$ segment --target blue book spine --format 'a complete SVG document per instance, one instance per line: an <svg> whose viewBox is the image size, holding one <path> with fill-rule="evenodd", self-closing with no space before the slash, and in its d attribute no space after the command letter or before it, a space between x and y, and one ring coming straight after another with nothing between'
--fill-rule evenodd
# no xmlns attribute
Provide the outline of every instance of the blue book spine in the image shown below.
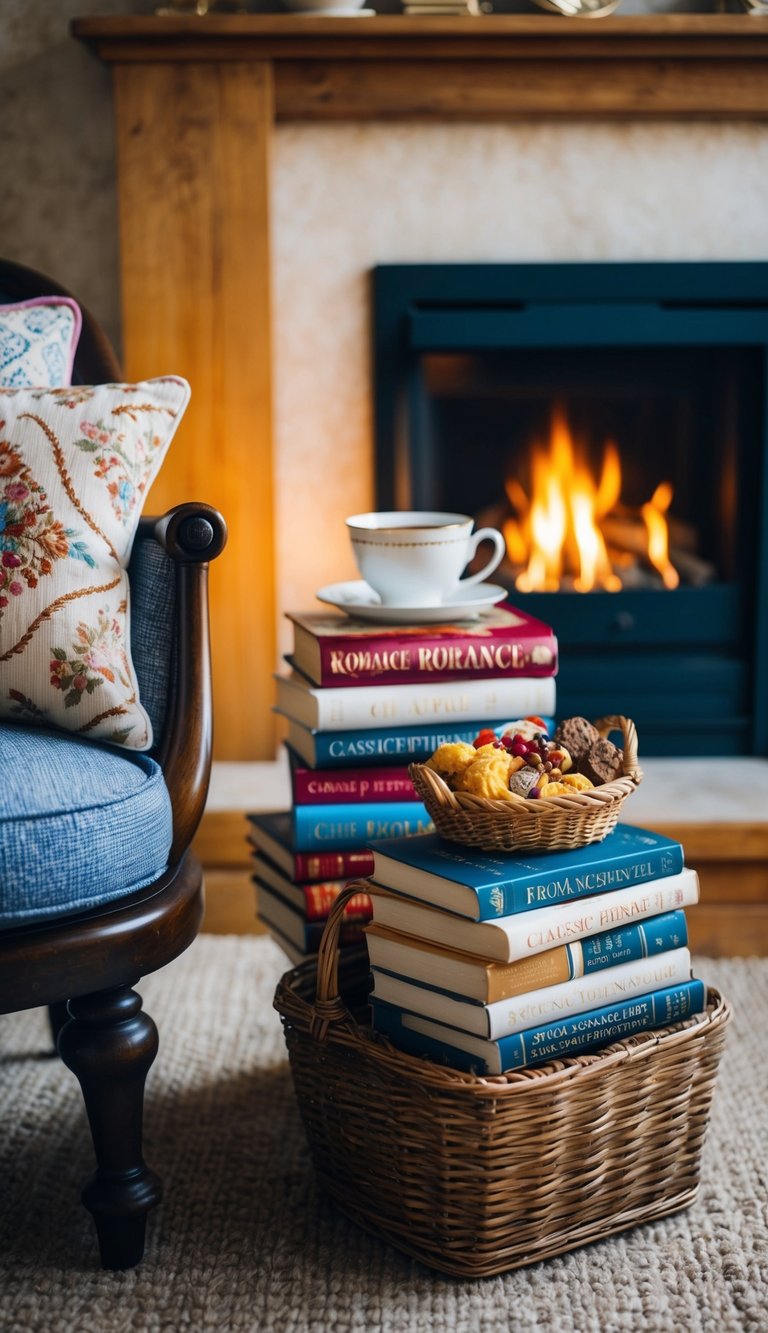
<svg viewBox="0 0 768 1333"><path fill-rule="evenodd" d="M443 906L479 921L493 920L640 885L679 874L685 868L682 844L645 829L619 824L602 842L564 851L519 854L482 851L443 841L436 833L415 845L409 840L392 839L373 846L375 863L373 878L384 887ZM457 905L449 894L454 884L470 895L466 906ZM434 878L420 884L414 871ZM438 886L445 885L445 894L438 894Z"/></svg>
<svg viewBox="0 0 768 1333"><path fill-rule="evenodd" d="M624 854L613 863L611 854L620 850L613 841L606 841L591 848L577 849L594 854L594 861L579 864L580 857L569 865L568 853L560 854L563 864L562 872L542 867L541 874L505 884L484 884L477 888L478 917L480 921L531 911L535 909L636 885L680 873L685 866L682 846L643 847L633 854Z"/></svg>
<svg viewBox="0 0 768 1333"><path fill-rule="evenodd" d="M657 955L668 951L686 946L688 941L687 925L684 911L678 910L659 915L614 931L604 932L567 946L570 977L586 976L624 962Z"/></svg>
<svg viewBox="0 0 768 1333"><path fill-rule="evenodd" d="M482 1075L492 1075L563 1056L574 1056L652 1028L676 1023L702 1011L706 1003L706 992L703 982L694 979L681 985L666 988L493 1041L476 1038L464 1039L465 1046L455 1045L451 1039L459 1033L445 1025L415 1018L394 1006L372 1002L374 1028L390 1038L394 1044L412 1054L425 1055L441 1063ZM424 1024L424 1031L418 1031L409 1025L409 1020Z"/></svg>
<svg viewBox="0 0 768 1333"><path fill-rule="evenodd" d="M302 852L327 850L334 851L362 848L373 838L408 837L433 831L434 827L425 806L419 802L396 802L333 804L294 807L292 813L293 837L294 850Z"/></svg>
<svg viewBox="0 0 768 1333"><path fill-rule="evenodd" d="M341 767L366 762L405 764L429 758L436 748L443 743L462 741L471 744L482 729L490 727L500 732L508 719L484 720L458 724L454 727L444 725L340 732L318 731L314 733L315 767ZM554 719L544 719L549 731L554 731Z"/></svg>

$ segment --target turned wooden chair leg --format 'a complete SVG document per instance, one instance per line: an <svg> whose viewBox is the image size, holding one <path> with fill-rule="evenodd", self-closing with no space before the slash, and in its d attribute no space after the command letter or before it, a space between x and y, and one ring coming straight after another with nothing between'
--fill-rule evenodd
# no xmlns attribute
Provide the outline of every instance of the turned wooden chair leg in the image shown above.
<svg viewBox="0 0 768 1333"><path fill-rule="evenodd" d="M158 1033L152 1018L141 1012L142 998L128 986L70 1000L68 1009L72 1020L60 1031L59 1054L81 1084L95 1150L98 1168L83 1190L82 1201L94 1218L104 1268L123 1269L136 1265L143 1255L147 1212L161 1200L161 1180L146 1166L142 1154L143 1095L146 1076L157 1053Z"/></svg>
<svg viewBox="0 0 768 1333"><path fill-rule="evenodd" d="M69 1019L69 1015L67 1005L67 1001L60 1001L48 1006L48 1017L53 1046L53 1050L52 1054L56 1054L59 1034L64 1025Z"/></svg>

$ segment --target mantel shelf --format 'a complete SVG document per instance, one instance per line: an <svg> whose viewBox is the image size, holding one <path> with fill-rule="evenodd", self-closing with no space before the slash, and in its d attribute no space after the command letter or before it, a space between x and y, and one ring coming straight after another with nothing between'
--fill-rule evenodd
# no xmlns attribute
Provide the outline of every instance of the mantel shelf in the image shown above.
<svg viewBox="0 0 768 1333"><path fill-rule="evenodd" d="M768 113L768 21L744 15L679 15L612 17L592 24L542 15L433 18L382 16L366 19L253 14L169 17L117 16L78 19L73 22L73 35L92 46L101 59L111 64L264 62L272 67L277 120L354 119L491 120L541 116L591 118L764 118Z"/></svg>

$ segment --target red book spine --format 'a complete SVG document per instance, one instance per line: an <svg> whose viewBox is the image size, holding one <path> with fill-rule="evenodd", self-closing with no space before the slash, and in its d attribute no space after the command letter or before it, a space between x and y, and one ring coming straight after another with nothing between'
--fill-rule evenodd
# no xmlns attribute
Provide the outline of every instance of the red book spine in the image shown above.
<svg viewBox="0 0 768 1333"><path fill-rule="evenodd" d="M338 803L389 802L416 800L415 792L407 767L317 770L298 767L292 770L293 805L316 805Z"/></svg>
<svg viewBox="0 0 768 1333"><path fill-rule="evenodd" d="M365 878L373 874L373 854L367 850L355 851L346 850L337 852L294 852L294 882L300 882L348 878Z"/></svg>
<svg viewBox="0 0 768 1333"><path fill-rule="evenodd" d="M345 887L345 882L323 882L302 885L305 901L305 917L307 921L325 920L341 890ZM370 897L361 891L349 899L344 909L344 917L367 921L371 918L372 907Z"/></svg>
<svg viewBox="0 0 768 1333"><path fill-rule="evenodd" d="M370 684L408 684L446 681L459 677L489 679L505 676L548 677L557 673L557 640L552 630L542 622L530 622L518 627L479 627L470 634L443 626L432 635L422 625L412 637L402 629L382 635L318 637L321 667L321 686L355 687Z"/></svg>

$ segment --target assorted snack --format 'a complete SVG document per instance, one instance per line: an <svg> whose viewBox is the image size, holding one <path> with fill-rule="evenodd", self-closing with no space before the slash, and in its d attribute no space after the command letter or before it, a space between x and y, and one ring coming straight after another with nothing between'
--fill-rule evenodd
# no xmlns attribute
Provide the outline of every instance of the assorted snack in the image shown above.
<svg viewBox="0 0 768 1333"><path fill-rule="evenodd" d="M586 791L619 778L623 771L623 751L601 735L591 722L582 717L571 717L560 723L551 739L542 718L533 716L509 722L500 732L490 729L482 730L472 744L457 742L440 745L427 762L427 766L437 773L451 790L468 792L490 799L543 799Z"/></svg>

